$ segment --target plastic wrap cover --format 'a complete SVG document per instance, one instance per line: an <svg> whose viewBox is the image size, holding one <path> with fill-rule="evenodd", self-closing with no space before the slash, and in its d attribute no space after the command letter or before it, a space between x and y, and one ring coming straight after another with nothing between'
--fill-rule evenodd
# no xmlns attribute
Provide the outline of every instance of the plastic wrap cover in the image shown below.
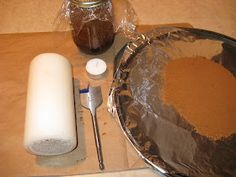
<svg viewBox="0 0 236 177"><path fill-rule="evenodd" d="M108 107L110 112L117 117L123 131L131 143L141 156L150 166L168 176L209 177L207 176L221 177L225 176L230 177L236 176L236 134L232 134L230 137L214 141L197 133L192 125L185 121L177 111L172 107L164 104L159 97L159 92L163 82L163 79L160 74L161 69L171 60L175 58L186 57L203 56L221 64L236 76L236 42L235 40L217 33L195 29L165 28L157 29L139 37L136 41L128 43L125 49L120 52L120 62L117 62L117 68L115 69L114 78L109 97Z"/></svg>
<svg viewBox="0 0 236 177"><path fill-rule="evenodd" d="M128 0L104 0L104 1L100 6L93 8L81 8L76 4L76 0L64 0L60 9L54 22L54 27L56 31L60 31L69 30L73 28L70 24L74 22L72 21L71 20L71 16L73 20L79 21L77 28L81 29L84 23L87 22L97 19L103 21L107 21L112 22L113 26L114 26L114 30L116 33L121 32L128 38L132 39L136 34L136 30L135 32L137 22L138 20L137 16L131 4L130 4Z"/></svg>

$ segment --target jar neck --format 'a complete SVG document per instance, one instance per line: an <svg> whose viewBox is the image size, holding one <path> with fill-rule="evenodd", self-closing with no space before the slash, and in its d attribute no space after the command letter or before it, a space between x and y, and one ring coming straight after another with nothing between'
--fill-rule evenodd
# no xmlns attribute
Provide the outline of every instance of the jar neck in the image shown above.
<svg viewBox="0 0 236 177"><path fill-rule="evenodd" d="M78 7L83 8L94 8L99 6L108 1L109 0L71 0L71 4Z"/></svg>

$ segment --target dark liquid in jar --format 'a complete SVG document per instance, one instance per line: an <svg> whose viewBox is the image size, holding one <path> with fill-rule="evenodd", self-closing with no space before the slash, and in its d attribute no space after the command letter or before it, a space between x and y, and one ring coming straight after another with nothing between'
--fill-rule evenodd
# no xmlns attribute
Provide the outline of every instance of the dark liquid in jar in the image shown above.
<svg viewBox="0 0 236 177"><path fill-rule="evenodd" d="M103 21L96 19L87 22L83 24L82 28L79 31L75 28L73 31L73 38L75 43L81 51L91 54L98 54L103 52L109 48L112 44L114 40L114 31L112 22L107 20L108 21Z"/></svg>

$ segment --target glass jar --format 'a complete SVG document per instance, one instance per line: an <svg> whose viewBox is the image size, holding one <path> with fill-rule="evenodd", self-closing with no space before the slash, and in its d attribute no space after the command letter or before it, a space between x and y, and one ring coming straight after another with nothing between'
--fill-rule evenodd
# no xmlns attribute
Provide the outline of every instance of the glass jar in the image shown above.
<svg viewBox="0 0 236 177"><path fill-rule="evenodd" d="M73 28L72 33L73 39L78 48L82 51L89 54L98 54L103 52L107 50L112 44L114 40L114 31L112 19L112 4L111 0L71 0L70 9L70 16L71 24Z"/></svg>

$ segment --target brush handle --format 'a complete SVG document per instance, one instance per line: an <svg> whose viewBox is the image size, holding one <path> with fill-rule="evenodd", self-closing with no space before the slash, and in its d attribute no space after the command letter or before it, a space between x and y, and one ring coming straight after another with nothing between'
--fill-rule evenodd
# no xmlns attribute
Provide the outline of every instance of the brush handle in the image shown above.
<svg viewBox="0 0 236 177"><path fill-rule="evenodd" d="M102 149L100 139L99 130L97 120L96 113L96 109L90 109L92 119L93 129L95 141L97 153L99 163L99 167L102 171L104 168L103 157L102 153Z"/></svg>

